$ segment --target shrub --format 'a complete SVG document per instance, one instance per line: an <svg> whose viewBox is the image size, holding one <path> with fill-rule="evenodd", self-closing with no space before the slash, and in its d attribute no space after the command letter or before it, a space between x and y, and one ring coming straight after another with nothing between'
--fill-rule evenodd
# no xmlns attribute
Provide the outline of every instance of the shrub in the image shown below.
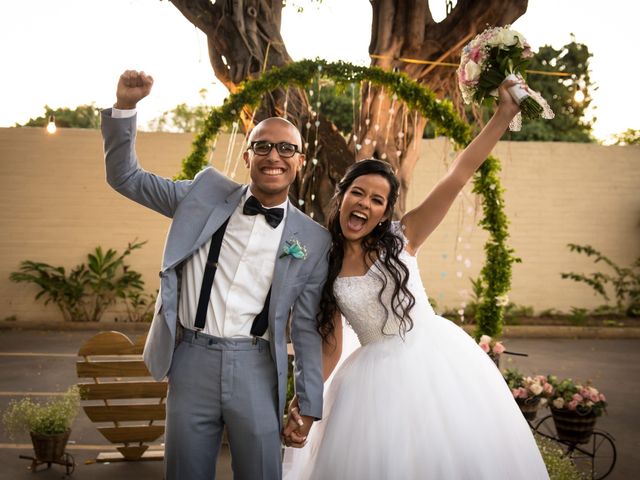
<svg viewBox="0 0 640 480"><path fill-rule="evenodd" d="M58 307L66 321L98 322L107 309L119 300L126 302L128 310L133 306L133 312L151 302L141 296L144 289L144 282L140 273L132 269L125 262L126 257L134 250L141 248L146 242L134 243L129 243L122 255L112 248L104 252L100 246L96 247L93 253L87 254L87 263L76 266L67 274L65 268L28 260L21 262L19 271L10 273L10 279L15 282L33 283L41 289L35 296L36 300L43 298L45 305L52 303Z"/></svg>

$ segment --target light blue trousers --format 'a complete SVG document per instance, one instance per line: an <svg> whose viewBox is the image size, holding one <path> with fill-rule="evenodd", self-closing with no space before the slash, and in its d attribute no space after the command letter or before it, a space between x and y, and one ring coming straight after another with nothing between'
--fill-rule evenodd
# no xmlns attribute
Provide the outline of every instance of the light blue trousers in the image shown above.
<svg viewBox="0 0 640 480"><path fill-rule="evenodd" d="M213 480L224 426L226 425L231 453L235 480L278 480L282 477L281 446L277 406L277 372L269 351L269 343L263 340L219 338L185 329L183 339L174 353L170 370L165 439L165 480Z"/></svg>

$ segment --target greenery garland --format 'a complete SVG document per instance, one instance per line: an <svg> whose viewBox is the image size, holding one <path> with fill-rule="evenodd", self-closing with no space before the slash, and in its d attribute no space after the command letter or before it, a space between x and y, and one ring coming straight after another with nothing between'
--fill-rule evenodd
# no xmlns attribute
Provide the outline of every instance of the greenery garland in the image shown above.
<svg viewBox="0 0 640 480"><path fill-rule="evenodd" d="M403 73L385 71L377 67L363 67L344 62L331 63L318 59L295 62L280 68L273 68L256 79L247 81L240 85L238 91L227 98L222 105L213 109L206 120L202 132L194 139L192 152L183 160L182 171L177 178L182 179L192 178L207 165L206 157L210 141L222 128L235 122L243 107L257 108L264 95L276 89L291 86L306 88L320 75L334 81L337 88L346 88L349 84L367 81L394 93L412 109L417 111L434 124L437 134L449 137L458 149L466 147L471 140L471 127L459 117L448 100L438 100L433 92L413 80ZM490 235L485 247L486 262L480 273L480 293L476 319L477 325L475 333L476 339L483 335L497 337L501 334L504 315L499 300L509 291L511 278L511 265L520 260L513 256L513 250L507 247L508 221L503 209L503 193L498 174L500 170L499 160L490 156L475 175L473 192L482 197L484 217L479 223Z"/></svg>

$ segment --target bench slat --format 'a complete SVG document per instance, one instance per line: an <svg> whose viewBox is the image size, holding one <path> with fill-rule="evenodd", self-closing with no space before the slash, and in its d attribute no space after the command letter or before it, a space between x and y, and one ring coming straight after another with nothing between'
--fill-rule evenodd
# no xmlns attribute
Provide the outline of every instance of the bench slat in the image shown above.
<svg viewBox="0 0 640 480"><path fill-rule="evenodd" d="M87 384L89 383L78 384L82 400L98 400L148 398L162 398L166 397L168 385L167 382L108 382L99 384Z"/></svg>
<svg viewBox="0 0 640 480"><path fill-rule="evenodd" d="M140 405L125 405L103 406L84 406L83 408L89 419L95 422L143 421L164 420L166 416L165 404L142 404Z"/></svg>
<svg viewBox="0 0 640 480"><path fill-rule="evenodd" d="M136 361L110 361L92 362L78 361L76 366L77 368L77 374L79 378L89 377L93 378L108 377L142 377L151 376L143 361L138 360Z"/></svg>
<svg viewBox="0 0 640 480"><path fill-rule="evenodd" d="M113 443L140 442L152 442L159 438L164 432L164 426L125 426L121 427L98 427L98 431L108 440Z"/></svg>
<svg viewBox="0 0 640 480"><path fill-rule="evenodd" d="M141 335L135 343L132 343L126 335L120 332L112 331L108 331L99 333L85 342L78 351L78 356L105 355L126 355L137 354L141 355L143 350L146 335Z"/></svg>

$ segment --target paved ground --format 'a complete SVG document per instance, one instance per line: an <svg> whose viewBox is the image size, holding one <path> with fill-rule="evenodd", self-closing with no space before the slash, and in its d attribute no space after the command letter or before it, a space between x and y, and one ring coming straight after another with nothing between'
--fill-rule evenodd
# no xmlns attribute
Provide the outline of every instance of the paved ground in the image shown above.
<svg viewBox="0 0 640 480"><path fill-rule="evenodd" d="M608 432L615 437L619 460L609 479L625 480L640 477L640 418L637 414L640 384L640 339L569 339L565 338L539 339L514 338L505 340L508 350L529 353L528 357L506 357L500 367L518 366L526 374L553 373L561 377L572 377L576 379L591 379L607 396L610 403L608 415L599 419L597 427ZM26 392L60 392L76 382L75 371L75 353L80 345L96 332L86 331L72 331L2 330L0 334L0 410L4 410L11 398L19 398ZM76 470L71 477L79 480L124 479L148 480L162 478L162 462L146 462L99 464L92 462L98 452L109 450L109 446L82 412L73 426L71 442L67 451L76 458ZM49 471L39 472L35 478L27 468L30 461L19 459L18 455L29 455L33 452L26 438L22 444L13 444L2 430L0 437L0 479L58 479L64 477L64 467L55 464ZM224 450L220 457L218 478L224 480L232 478L228 451Z"/></svg>

